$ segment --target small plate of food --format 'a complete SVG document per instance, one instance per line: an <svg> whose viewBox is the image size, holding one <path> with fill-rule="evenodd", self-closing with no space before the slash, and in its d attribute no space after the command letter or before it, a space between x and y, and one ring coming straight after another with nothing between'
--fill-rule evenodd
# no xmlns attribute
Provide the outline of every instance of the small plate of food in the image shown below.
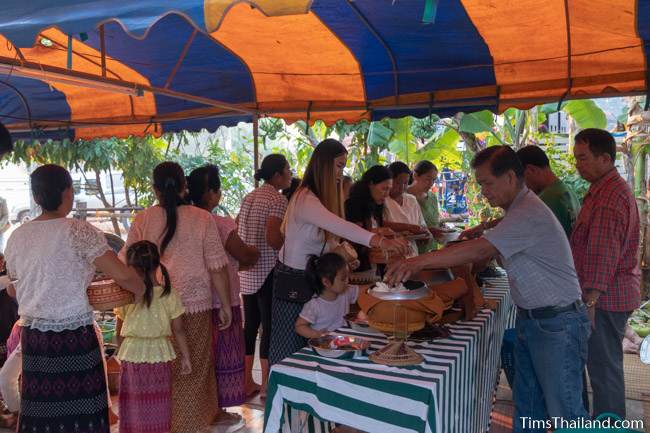
<svg viewBox="0 0 650 433"><path fill-rule="evenodd" d="M363 338L334 333L331 333L322 337L309 339L308 343L312 350L319 355L330 358L347 359L365 355L370 345L369 341Z"/></svg>
<svg viewBox="0 0 650 433"><path fill-rule="evenodd" d="M415 234L409 233L405 234L404 238L410 241L419 241L432 239L432 237L431 233L427 231L428 232L419 233Z"/></svg>
<svg viewBox="0 0 650 433"><path fill-rule="evenodd" d="M440 243L447 244L454 241L458 240L459 237L461 233L458 231L454 229L448 229L444 228L446 229L441 229L440 233L437 237L436 240L440 242Z"/></svg>

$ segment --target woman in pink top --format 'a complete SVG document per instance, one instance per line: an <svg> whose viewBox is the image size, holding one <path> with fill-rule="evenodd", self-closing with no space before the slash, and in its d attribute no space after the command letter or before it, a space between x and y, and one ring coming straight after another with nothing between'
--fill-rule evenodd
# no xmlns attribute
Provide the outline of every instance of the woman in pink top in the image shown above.
<svg viewBox="0 0 650 433"><path fill-rule="evenodd" d="M304 303L308 301L313 294L305 276L305 269L309 255L320 255L325 252L328 242L340 237L365 246L378 247L405 254L408 250L408 244L402 239L389 240L380 235L368 231L344 219L341 180L347 160L347 149L335 139L326 139L315 148L301 184L289 203L283 224L285 242L279 254L279 261L275 269L273 293L271 337L269 359L271 365L279 362L287 356L305 346L306 340L295 332L295 324Z"/></svg>
<svg viewBox="0 0 650 433"><path fill-rule="evenodd" d="M240 301L240 282L238 269L254 266L261 255L257 248L245 244L238 235L236 222L231 217L224 217L212 214L219 230L222 243L227 253L229 265L230 296L232 311L232 324L227 330L219 330L219 315L220 303L217 297L213 297L213 342L212 346L215 359L218 394L218 401L220 408L242 405L246 400L244 366L244 339ZM219 169L214 164L195 169L188 178L189 198L193 204L210 212L217 207L221 199L221 183ZM216 424L230 427L230 432L245 425L241 415L224 411L220 409Z"/></svg>
<svg viewBox="0 0 650 433"><path fill-rule="evenodd" d="M154 169L154 190L159 204L149 208L137 215L121 254L123 256L130 245L141 240L148 240L157 245L161 253L161 262L168 268L173 288L179 293L186 311L183 317L193 370L190 375L182 375L180 361L174 361L172 376L172 433L194 433L213 422L218 413L216 381L214 370L214 361L209 343L212 339L212 308L213 288L223 308L218 311L222 329L227 329L231 321L230 295L227 266L228 262L216 224L209 212L183 203L181 196L186 184L182 168L174 162L163 162Z"/></svg>

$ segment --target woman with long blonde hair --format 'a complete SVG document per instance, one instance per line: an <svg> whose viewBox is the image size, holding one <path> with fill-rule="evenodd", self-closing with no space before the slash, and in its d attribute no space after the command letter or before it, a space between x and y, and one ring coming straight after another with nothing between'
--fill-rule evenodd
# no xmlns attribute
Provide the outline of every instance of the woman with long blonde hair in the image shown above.
<svg viewBox="0 0 650 433"><path fill-rule="evenodd" d="M385 239L382 235L370 232L344 219L343 200L341 188L341 181L347 160L347 149L335 139L326 139L316 147L304 175L302 183L291 199L282 226L285 239L284 245L279 254L279 261L275 269L273 292L272 319L269 361L271 366L306 345L306 340L295 332L295 322L305 302L309 301L314 294L305 276L305 269L309 255L320 255L327 250L327 244L340 238L366 246L378 247L405 254L409 248L405 241Z"/></svg>

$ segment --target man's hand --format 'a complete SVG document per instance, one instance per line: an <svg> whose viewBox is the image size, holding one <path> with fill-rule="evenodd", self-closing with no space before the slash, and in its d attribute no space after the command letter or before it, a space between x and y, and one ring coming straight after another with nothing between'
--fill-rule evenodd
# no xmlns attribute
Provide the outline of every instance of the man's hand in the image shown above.
<svg viewBox="0 0 650 433"><path fill-rule="evenodd" d="M583 297L583 301L587 306L587 313L592 325L592 329L595 329L595 316L596 304L601 294L601 292L597 290L593 289L586 289ZM592 304L590 308L589 304Z"/></svg>
<svg viewBox="0 0 650 433"><path fill-rule="evenodd" d="M595 329L595 309L596 311L595 305L590 308L587 309L587 314L591 322L591 325L592 329Z"/></svg>
<svg viewBox="0 0 650 433"><path fill-rule="evenodd" d="M465 230L460 234L458 239L461 240L466 240L475 239L481 237L483 234L485 229L483 225L484 224L479 224L478 226Z"/></svg>
<svg viewBox="0 0 650 433"><path fill-rule="evenodd" d="M404 259L388 264L386 273L384 277L384 281L391 286L398 284L408 279L413 274L421 270L423 267L419 262L418 257L414 257L409 259Z"/></svg>

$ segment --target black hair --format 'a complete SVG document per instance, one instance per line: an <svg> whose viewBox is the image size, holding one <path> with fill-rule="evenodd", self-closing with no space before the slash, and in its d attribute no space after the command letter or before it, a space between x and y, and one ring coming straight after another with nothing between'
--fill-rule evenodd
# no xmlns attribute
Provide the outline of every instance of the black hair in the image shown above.
<svg viewBox="0 0 650 433"><path fill-rule="evenodd" d="M383 205L378 205L372 198L369 187L393 178L391 172L387 167L379 165L375 165L365 172L359 181L353 184L350 190L349 198L345 201L345 211L347 220L355 223L361 223L365 229L370 229L371 217L374 217L380 227L383 225Z"/></svg>
<svg viewBox="0 0 650 433"><path fill-rule="evenodd" d="M166 215L166 226L163 238L161 244L161 254L164 254L175 233L177 224L177 207L184 203L181 194L185 189L185 177L182 168L177 163L171 162L164 162L157 165L153 172L154 186L160 194L160 205L165 209Z"/></svg>
<svg viewBox="0 0 650 433"><path fill-rule="evenodd" d="M193 170L187 178L188 182L188 197L192 204L199 207L203 207L203 200L207 191L219 191L221 187L220 173L219 168L215 165L209 164Z"/></svg>
<svg viewBox="0 0 650 433"><path fill-rule="evenodd" d="M257 170L254 176L255 180L260 181L260 180L269 181L277 174L281 174L285 168L289 164L285 156L280 154L270 154L265 157L262 162L260 169Z"/></svg>
<svg viewBox="0 0 650 433"><path fill-rule="evenodd" d="M411 171L408 166L404 163L400 161L396 161L396 162L391 163L388 167L391 173L393 179L400 175L401 174L406 174L411 175Z"/></svg>
<svg viewBox="0 0 650 433"><path fill-rule="evenodd" d="M45 211L56 211L62 203L63 197L62 195L64 191L72 186L72 179L68 171L64 168L60 166L52 164L47 164L38 168L30 175L32 192L35 202Z"/></svg>
<svg viewBox="0 0 650 433"><path fill-rule="evenodd" d="M432 161L424 160L420 160L415 166L413 172L420 176L425 174L432 170L439 171L436 165L431 162Z"/></svg>
<svg viewBox="0 0 650 433"><path fill-rule="evenodd" d="M13 151L13 144L11 136L7 128L0 122L0 157L6 153Z"/></svg>
<svg viewBox="0 0 650 433"><path fill-rule="evenodd" d="M339 271L347 267L347 262L342 256L336 253L326 253L321 256L309 255L305 271L305 274L314 292L319 295L323 292L324 288L322 280L324 278L333 283Z"/></svg>
<svg viewBox="0 0 650 433"><path fill-rule="evenodd" d="M353 181L352 177L348 175L343 175L342 178L342 183L343 183L347 182L352 183Z"/></svg>
<svg viewBox="0 0 650 433"><path fill-rule="evenodd" d="M531 165L541 168L545 168L550 167L550 162L546 154L540 147L533 145L529 145L522 148L516 152L518 157L520 160L523 167L526 168L526 166Z"/></svg>
<svg viewBox="0 0 650 433"><path fill-rule="evenodd" d="M588 128L579 132L575 137L575 143L580 141L588 144L590 152L596 156L604 154L608 154L614 163L616 159L616 143L614 138L608 131L595 128Z"/></svg>
<svg viewBox="0 0 650 433"><path fill-rule="evenodd" d="M290 184L289 188L285 189L282 190L282 194L288 199L289 201L298 188L300 186L301 180L300 178L293 177Z"/></svg>
<svg viewBox="0 0 650 433"><path fill-rule="evenodd" d="M149 308L153 299L153 281L150 275L160 267L163 277L164 283L163 290L161 297L169 295L171 291L171 284L169 275L167 269L160 261L160 255L157 247L154 243L144 240L132 244L127 250L126 256L128 265L140 271L143 275L144 282L146 287L143 297L144 302Z"/></svg>
<svg viewBox="0 0 650 433"><path fill-rule="evenodd" d="M509 146L503 145L499 146L492 146L485 149L476 154L471 164L472 168L475 169L489 162L492 175L498 177L512 170L518 179L523 179L524 175L524 168L515 151Z"/></svg>

